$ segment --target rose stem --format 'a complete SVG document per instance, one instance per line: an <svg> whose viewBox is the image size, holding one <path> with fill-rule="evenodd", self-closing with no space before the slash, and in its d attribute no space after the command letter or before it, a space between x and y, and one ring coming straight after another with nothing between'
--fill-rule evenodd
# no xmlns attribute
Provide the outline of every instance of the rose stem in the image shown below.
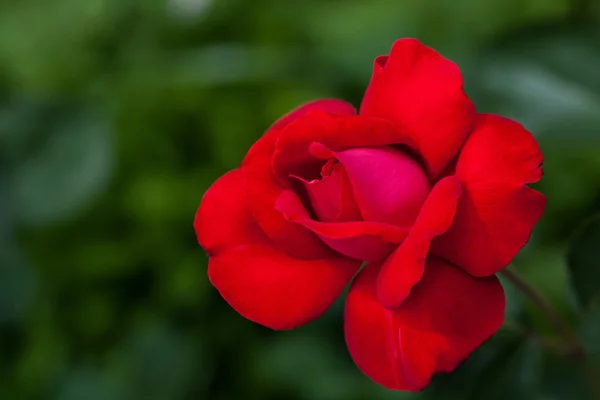
<svg viewBox="0 0 600 400"><path fill-rule="evenodd" d="M595 399L600 400L600 383L597 379L594 372L590 366L585 354L582 344L577 336L563 320L557 311L551 304L539 291L526 281L513 269L505 268L500 273L535 304L546 316L549 322L557 332L561 335L568 345L571 350L569 354L579 366L594 394Z"/></svg>

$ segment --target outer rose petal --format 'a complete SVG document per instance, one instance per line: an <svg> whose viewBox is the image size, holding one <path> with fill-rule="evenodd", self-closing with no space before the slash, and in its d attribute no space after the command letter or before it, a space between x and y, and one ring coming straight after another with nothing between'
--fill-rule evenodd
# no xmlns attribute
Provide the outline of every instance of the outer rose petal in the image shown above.
<svg viewBox="0 0 600 400"><path fill-rule="evenodd" d="M475 107L463 91L463 80L458 66L435 51L414 39L402 39L395 42L389 56L378 57L375 62L373 76L361 105L360 114L390 120L399 132L409 137L416 142L418 150L425 160L431 177L436 178L458 151L474 124Z"/></svg>
<svg viewBox="0 0 600 400"><path fill-rule="evenodd" d="M273 157L273 169L279 181L285 183L291 175L305 174L309 175L317 173L323 163L321 154L314 154L314 150L319 149L312 144L319 143L325 148L331 151L340 151L357 147L374 147L395 144L402 144L412 149L416 147L410 138L395 129L388 121L358 115L348 116L333 115L322 111L317 110L309 112L306 116L299 118L285 128L278 139L275 153Z"/></svg>
<svg viewBox="0 0 600 400"><path fill-rule="evenodd" d="M235 170L224 175L207 191L198 210L194 224L200 243L210 254L208 272L210 280L228 303L246 318L273 329L289 329L297 327L316 318L330 306L360 267L360 263L341 256L331 257L318 260L302 260L294 258L280 250L276 249L254 221L247 205L241 171Z"/></svg>
<svg viewBox="0 0 600 400"><path fill-rule="evenodd" d="M282 193L276 204L276 208L281 211L285 218L301 225L313 231L328 245L340 253L356 259L370 261L380 261L384 259L392 252L395 247L405 239L408 229L382 223L370 221L340 222L321 222L312 220L296 194L289 190Z"/></svg>
<svg viewBox="0 0 600 400"><path fill-rule="evenodd" d="M219 178L205 193L195 216L194 227L197 236L198 242L206 251L211 256L237 247L259 243L264 241L264 234L257 225L252 216L248 211L246 196L243 192L243 179L241 170L237 169L227 173ZM224 221L235 221L235 223L224 223Z"/></svg>
<svg viewBox="0 0 600 400"><path fill-rule="evenodd" d="M274 178L271 167L271 161L275 148L275 144L283 128L296 119L314 110L323 110L334 113L346 113L350 115L355 112L353 107L349 104L339 100L320 100L305 105L292 112L279 121L260 139L252 146L242 163L242 170L244 177L244 184L249 196L249 202L253 215L262 229L278 248L282 249L294 256L305 259L315 259L330 256L331 252L312 232L299 225L286 221L280 213L274 209L275 202L284 188Z"/></svg>
<svg viewBox="0 0 600 400"><path fill-rule="evenodd" d="M496 332L503 322L505 303L503 288L496 277L475 278L439 259L428 259L424 276L399 308L392 310L382 307L376 297L377 264L368 265L353 282L347 298L345 316L345 327L346 341L351 355L358 367L375 382L390 389L420 391L428 385L433 374L452 371L473 351Z"/></svg>
<svg viewBox="0 0 600 400"><path fill-rule="evenodd" d="M276 330L293 329L315 319L328 309L360 267L360 262L341 257L333 257L317 260L302 260L290 257L287 253L274 248L272 244L267 243L238 248L219 255L210 260L208 273L211 282L219 291L223 297L235 310L248 319Z"/></svg>
<svg viewBox="0 0 600 400"><path fill-rule="evenodd" d="M443 233L450 227L453 221L458 201L462 193L460 181L454 176L449 176L439 181L429 195L415 223L405 240L383 264L377 280L377 295L379 300L384 307L391 309L397 308L409 295L413 286L417 284L422 277L425 269L425 264L431 241L434 237Z"/></svg>
<svg viewBox="0 0 600 400"><path fill-rule="evenodd" d="M492 275L508 265L518 252L528 241L533 228L543 213L546 197L525 185L539 180L542 174L541 166L543 157L537 143L531 134L516 122L495 115L479 115L476 128L467 141L459 156L455 172L463 182L465 193L460 201L453 226L445 234L434 240L431 252L461 267L474 276L483 276Z"/></svg>

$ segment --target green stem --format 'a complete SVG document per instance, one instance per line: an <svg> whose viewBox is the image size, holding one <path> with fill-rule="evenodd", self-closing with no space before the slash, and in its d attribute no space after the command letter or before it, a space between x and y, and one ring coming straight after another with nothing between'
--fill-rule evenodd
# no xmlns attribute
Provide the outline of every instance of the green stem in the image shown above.
<svg viewBox="0 0 600 400"><path fill-rule="evenodd" d="M546 316L549 322L565 342L570 350L569 355L577 364L587 381L593 393L596 400L600 400L600 383L589 363L580 340L548 300L535 288L526 281L522 276L512 269L505 268L501 273L512 284L535 304Z"/></svg>

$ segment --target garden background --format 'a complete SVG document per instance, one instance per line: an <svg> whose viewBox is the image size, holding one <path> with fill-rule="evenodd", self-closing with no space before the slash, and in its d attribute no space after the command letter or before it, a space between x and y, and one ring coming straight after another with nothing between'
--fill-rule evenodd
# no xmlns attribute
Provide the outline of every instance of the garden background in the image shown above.
<svg viewBox="0 0 600 400"><path fill-rule="evenodd" d="M591 400L591 392L574 360L540 311L508 283L507 322L500 332L451 376L440 377L422 394L391 392L376 386L354 366L344 346L341 300L320 319L293 332L273 332L239 317L219 296L206 277L207 256L197 244L191 222L204 191L220 175L238 165L249 147L276 118L301 103L321 97L339 97L358 105L370 78L374 56L387 53L396 38L415 36L458 63L479 111L499 113L518 119L537 136L545 155L545 176L536 187L547 195L549 205L529 244L512 265L545 296L580 337L591 368L600 377L600 224L577 228L600 210L600 1L590 0L288 0L0 0L0 399L115 400L259 399L264 400L544 399Z"/></svg>

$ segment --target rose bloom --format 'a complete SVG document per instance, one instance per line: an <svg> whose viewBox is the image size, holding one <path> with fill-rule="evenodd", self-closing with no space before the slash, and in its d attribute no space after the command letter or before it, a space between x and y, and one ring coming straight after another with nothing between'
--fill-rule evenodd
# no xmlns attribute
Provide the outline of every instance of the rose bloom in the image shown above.
<svg viewBox="0 0 600 400"><path fill-rule="evenodd" d="M319 317L351 282L345 306L345 340L355 364L372 380L390 389L418 391L426 387L435 373L450 372L499 329L504 320L505 295L496 273L507 266L527 241L545 206L545 196L526 185L542 178L542 155L534 137L520 124L500 116L478 113L463 89L463 81L458 66L415 39L403 39L395 42L389 55L376 58L372 78L357 114L353 106L340 100L320 100L302 106L280 119L250 148L240 167L219 178L203 197L194 222L199 243L209 254L208 276L223 298L242 316L274 330L293 329Z"/></svg>

